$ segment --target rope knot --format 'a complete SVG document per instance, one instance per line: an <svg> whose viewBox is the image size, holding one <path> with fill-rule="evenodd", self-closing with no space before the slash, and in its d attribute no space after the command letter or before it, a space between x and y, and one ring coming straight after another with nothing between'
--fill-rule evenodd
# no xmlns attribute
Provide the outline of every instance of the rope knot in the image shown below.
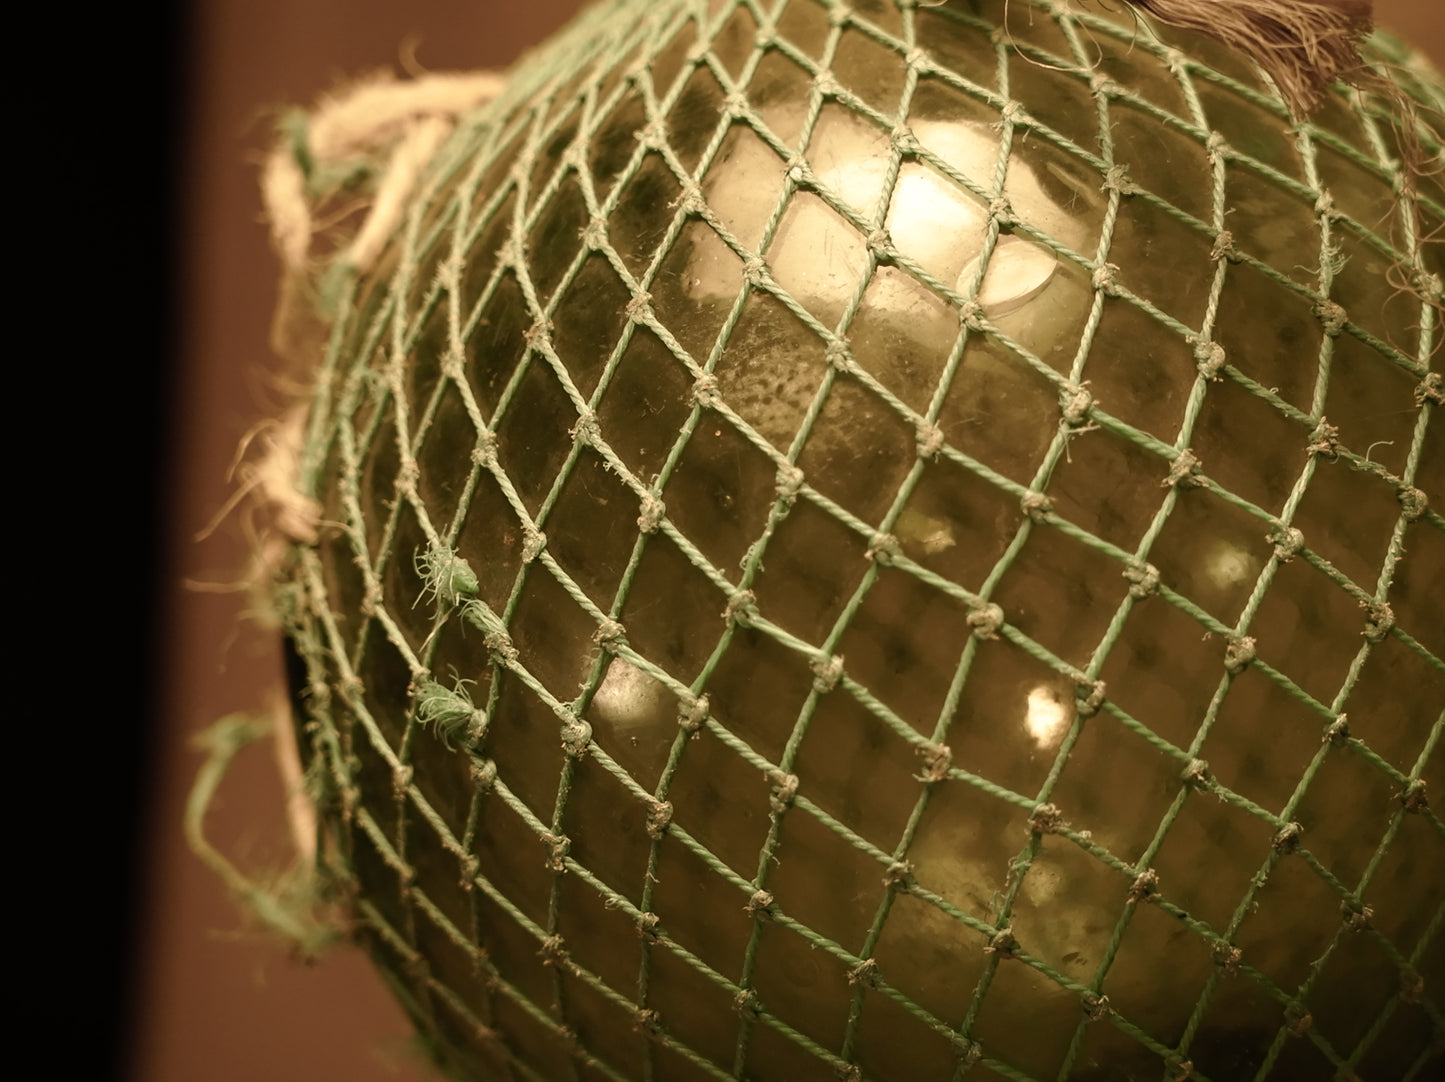
<svg viewBox="0 0 1445 1082"><path fill-rule="evenodd" d="M705 373L694 381L691 392L691 399L695 405L706 408L717 408L721 403L718 381L712 373Z"/></svg>
<svg viewBox="0 0 1445 1082"><path fill-rule="evenodd" d="M1341 305L1334 301L1327 299L1322 299L1314 306L1314 313L1321 322L1326 335L1333 338L1338 336L1342 331L1348 319L1346 311Z"/></svg>
<svg viewBox="0 0 1445 1082"><path fill-rule="evenodd" d="M1085 991L1081 997L1083 1012L1089 1022L1099 1022L1112 1012L1107 995L1098 994L1091 991Z"/></svg>
<svg viewBox="0 0 1445 1082"><path fill-rule="evenodd" d="M1127 164L1116 164L1109 167L1100 190L1115 192L1122 196L1127 196L1136 194L1141 190L1130 178Z"/></svg>
<svg viewBox="0 0 1445 1082"><path fill-rule="evenodd" d="M1213 946L1212 954L1214 963L1227 974L1231 974L1235 972L1242 957L1242 951L1239 947L1224 941L1219 941Z"/></svg>
<svg viewBox="0 0 1445 1082"><path fill-rule="evenodd" d="M998 954L1005 957L1013 956L1018 946L1017 940L1010 926L997 931L990 939L983 951L987 954Z"/></svg>
<svg viewBox="0 0 1445 1082"><path fill-rule="evenodd" d="M1333 459L1338 455L1339 439L1339 428L1322 418L1310 435L1311 442L1307 445L1306 452L1311 455L1324 455Z"/></svg>
<svg viewBox="0 0 1445 1082"><path fill-rule="evenodd" d="M1426 781L1421 777L1410 782L1398 796L1401 804L1407 812L1418 813L1425 809L1428 805Z"/></svg>
<svg viewBox="0 0 1445 1082"><path fill-rule="evenodd" d="M606 248L608 244L607 227L606 219L600 216L595 216L590 219L585 227L581 230L580 237L585 247L591 251L600 251Z"/></svg>
<svg viewBox="0 0 1445 1082"><path fill-rule="evenodd" d="M1304 537L1302 532L1297 528L1278 522L1269 532L1266 539L1273 543L1276 558L1282 563L1289 562L1304 547Z"/></svg>
<svg viewBox="0 0 1445 1082"><path fill-rule="evenodd" d="M935 783L944 780L947 776L952 764L952 751L947 745L931 742L918 749L918 753L924 760L924 773L917 779L927 784Z"/></svg>
<svg viewBox="0 0 1445 1082"><path fill-rule="evenodd" d="M471 457L473 463L485 469L491 470L497 466L497 440L495 434L489 429L483 429L478 434L477 443L472 452Z"/></svg>
<svg viewBox="0 0 1445 1082"><path fill-rule="evenodd" d="M543 346L549 344L553 327L550 321L544 318L538 318L532 322L524 333L524 340L530 349L537 350Z"/></svg>
<svg viewBox="0 0 1445 1082"><path fill-rule="evenodd" d="M861 985L868 988L877 988L879 977L878 966L875 959L869 958L860 962L849 971L847 976L849 984L854 986Z"/></svg>
<svg viewBox="0 0 1445 1082"><path fill-rule="evenodd" d="M1326 729L1322 738L1322 742L1327 742L1337 747L1345 745L1348 741L1350 736L1347 715L1342 712Z"/></svg>
<svg viewBox="0 0 1445 1082"><path fill-rule="evenodd" d="M575 424L569 429L568 433L574 443L580 446L596 445L601 439L601 432L596 413L590 409L584 409L580 414Z"/></svg>
<svg viewBox="0 0 1445 1082"><path fill-rule="evenodd" d="M899 541L892 533L875 533L869 543L865 552L865 558L882 566L890 566L896 557L902 554L902 550Z"/></svg>
<svg viewBox="0 0 1445 1082"><path fill-rule="evenodd" d="M1256 657L1256 640L1248 635L1229 638L1226 646L1224 663L1227 671L1235 676L1243 671Z"/></svg>
<svg viewBox="0 0 1445 1082"><path fill-rule="evenodd" d="M780 499L790 503L798 496L805 481L805 476L802 470L795 465L785 464L779 467L775 484L775 490Z"/></svg>
<svg viewBox="0 0 1445 1082"><path fill-rule="evenodd" d="M1119 292L1117 277L1119 270L1117 266L1105 262L1094 270L1092 276L1092 284L1094 288L1108 296L1117 296Z"/></svg>
<svg viewBox="0 0 1445 1082"><path fill-rule="evenodd" d="M976 299L968 299L961 304L959 310L959 322L971 331L982 331L986 329L983 306Z"/></svg>
<svg viewBox="0 0 1445 1082"><path fill-rule="evenodd" d="M742 1017L755 1020L760 1014L762 1010L762 1004L755 992L750 989L741 989L735 996L733 1002L735 1011Z"/></svg>
<svg viewBox="0 0 1445 1082"><path fill-rule="evenodd" d="M660 917L654 912L643 912L637 917L636 924L639 938L650 943L657 942L657 930L660 923Z"/></svg>
<svg viewBox="0 0 1445 1082"><path fill-rule="evenodd" d="M1193 1073L1193 1066L1192 1061L1173 1054L1166 1061L1166 1069L1171 1072L1168 1076L1168 1082L1185 1082Z"/></svg>
<svg viewBox="0 0 1445 1082"><path fill-rule="evenodd" d="M1054 834L1065 823L1061 812L1056 806L1050 803L1044 803L1036 807L1030 817L1029 822L1030 832L1038 834Z"/></svg>
<svg viewBox="0 0 1445 1082"><path fill-rule="evenodd" d="M1043 493L1030 490L1021 499L1020 503L1022 512L1036 523L1043 523L1052 512L1053 506L1052 499Z"/></svg>
<svg viewBox="0 0 1445 1082"><path fill-rule="evenodd" d="M655 840L660 839L667 829L672 819L673 811L673 806L670 802L651 799L648 804L648 813L646 819L646 829L649 836Z"/></svg>
<svg viewBox="0 0 1445 1082"><path fill-rule="evenodd" d="M552 935L545 938L542 942L538 954L545 966L553 967L565 970L569 968L570 958L563 939L560 935Z"/></svg>
<svg viewBox="0 0 1445 1082"><path fill-rule="evenodd" d="M1190 787L1198 790L1202 790L1208 787L1212 780L1209 771L1208 763L1201 759L1192 759L1181 773L1181 779Z"/></svg>
<svg viewBox="0 0 1445 1082"><path fill-rule="evenodd" d="M1096 72L1090 76L1090 88L1093 95L1106 98L1117 97L1124 93L1118 83L1099 73Z"/></svg>
<svg viewBox="0 0 1445 1082"><path fill-rule="evenodd" d="M580 758L584 756L592 740L592 730L590 724L570 713L564 720L561 728L562 746L566 755L571 758Z"/></svg>
<svg viewBox="0 0 1445 1082"><path fill-rule="evenodd" d="M1143 901L1156 893L1159 879L1157 872L1152 869L1146 869L1137 874L1128 891L1129 898L1135 902Z"/></svg>
<svg viewBox="0 0 1445 1082"><path fill-rule="evenodd" d="M504 632L497 631L484 634L483 642L497 664L510 669L518 666L519 654L509 635Z"/></svg>
<svg viewBox="0 0 1445 1082"><path fill-rule="evenodd" d="M966 1070L976 1064L982 1057L982 1050L979 1044L955 1032L950 1032L949 1037L954 1049L955 1057L959 1066Z"/></svg>
<svg viewBox="0 0 1445 1082"><path fill-rule="evenodd" d="M682 210L684 214L690 217L706 217L708 208L700 187L695 181L690 179L682 186L682 193L678 198L676 206Z"/></svg>
<svg viewBox="0 0 1445 1082"><path fill-rule="evenodd" d="M1401 967L1400 997L1405 1003L1418 1004L1424 989L1424 979L1409 965Z"/></svg>
<svg viewBox="0 0 1445 1082"><path fill-rule="evenodd" d="M393 794L396 800L400 801L404 799L407 791L411 784L414 776L414 771L411 765L399 765L393 769Z"/></svg>
<svg viewBox="0 0 1445 1082"><path fill-rule="evenodd" d="M1242 262L1243 256L1236 246L1234 236L1230 230L1221 230L1217 235L1211 250L1210 260L1217 263L1222 260L1235 264Z"/></svg>
<svg viewBox="0 0 1445 1082"><path fill-rule="evenodd" d="M1207 487L1207 481L1198 475L1201 463L1195 453L1187 448L1177 454L1165 478L1161 483L1161 487L1185 489L1195 487Z"/></svg>
<svg viewBox="0 0 1445 1082"><path fill-rule="evenodd" d="M665 517L666 511L665 503L651 491L644 493L640 498L640 513L636 521L640 532L644 534L652 534L659 528Z"/></svg>
<svg viewBox="0 0 1445 1082"><path fill-rule="evenodd" d="M1427 496L1421 489L1402 483L1398 489L1397 495L1406 521L1413 521L1417 519L1425 512L1428 502Z"/></svg>
<svg viewBox="0 0 1445 1082"><path fill-rule="evenodd" d="M1361 607L1367 611L1366 625L1362 634L1370 643L1380 643L1395 625L1395 618L1391 606L1385 602L1361 602Z"/></svg>
<svg viewBox="0 0 1445 1082"><path fill-rule="evenodd" d="M459 879L459 886L464 890L469 891L475 888L475 879L480 873L480 861L475 855L469 853L461 860L461 873Z"/></svg>
<svg viewBox="0 0 1445 1082"><path fill-rule="evenodd" d="M535 561L546 547L547 541L546 535L533 524L529 523L523 527L523 543L521 553L523 564L529 564Z"/></svg>
<svg viewBox="0 0 1445 1082"><path fill-rule="evenodd" d="M417 499L417 483L419 479L419 467L414 460L402 462L398 469L395 484L398 493L413 499Z"/></svg>
<svg viewBox="0 0 1445 1082"><path fill-rule="evenodd" d="M1086 421L1093 404L1092 395L1085 384L1070 384L1063 385L1060 391L1059 400L1064 422L1071 427L1078 427Z"/></svg>
<svg viewBox="0 0 1445 1082"><path fill-rule="evenodd" d="M942 429L931 423L924 421L919 421L915 429L915 440L918 456L925 459L931 459L935 457L944 445L944 435Z"/></svg>
<svg viewBox="0 0 1445 1082"><path fill-rule="evenodd" d="M734 592L729 598L723 614L725 620L738 627L750 627L758 614L755 594L750 590L740 590Z"/></svg>
<svg viewBox="0 0 1445 1082"><path fill-rule="evenodd" d="M921 151L921 146L911 129L905 125L900 125L893 128L890 134L891 143L895 150L902 156L915 156Z"/></svg>
<svg viewBox="0 0 1445 1082"><path fill-rule="evenodd" d="M486 793L490 792L496 781L498 770L494 761L490 759L479 761L472 761L469 772L472 781L479 793Z"/></svg>
<svg viewBox="0 0 1445 1082"><path fill-rule="evenodd" d="M1369 928L1374 912L1373 908L1360 902L1356 899L1350 898L1341 902L1340 908L1342 920L1349 929L1356 932Z"/></svg>
<svg viewBox="0 0 1445 1082"><path fill-rule="evenodd" d="M886 868L883 882L886 887L897 888L906 890L911 882L914 866L910 861L894 861Z"/></svg>
<svg viewBox="0 0 1445 1082"><path fill-rule="evenodd" d="M1005 125L1010 124L1028 125L1030 120L1021 102L1014 100L1008 100L1000 111L1000 120L990 125L1000 131Z"/></svg>
<svg viewBox="0 0 1445 1082"><path fill-rule="evenodd" d="M709 711L709 698L706 694L688 702L684 700L683 707L679 714L679 727L689 734L695 734L705 722Z"/></svg>
<svg viewBox="0 0 1445 1082"><path fill-rule="evenodd" d="M1302 825L1295 821L1291 821L1279 830L1272 839L1272 846L1278 853L1292 853L1298 850L1304 829Z"/></svg>
<svg viewBox="0 0 1445 1082"><path fill-rule="evenodd" d="M1422 406L1428 401L1438 405L1445 405L1445 377L1439 372L1429 372L1421 381L1414 393L1414 399L1417 405Z"/></svg>
<svg viewBox="0 0 1445 1082"><path fill-rule="evenodd" d="M796 795L799 785L799 780L796 775L786 773L780 770L773 770L768 773L768 779L772 784L770 792L770 806L773 812L780 815L791 805Z"/></svg>
<svg viewBox="0 0 1445 1082"><path fill-rule="evenodd" d="M628 318L634 322L641 323L651 320L653 316L651 305L652 299L651 294L645 291L640 291L631 297L627 303L624 310Z"/></svg>
<svg viewBox="0 0 1445 1082"><path fill-rule="evenodd" d="M810 667L814 675L813 688L820 693L827 693L834 689L841 678L844 668L842 655L821 655L810 661Z"/></svg>
<svg viewBox="0 0 1445 1082"><path fill-rule="evenodd" d="M645 148L651 150L660 150L667 144L666 126L661 119L652 119L636 132L636 140Z"/></svg>
<svg viewBox="0 0 1445 1082"><path fill-rule="evenodd" d="M1079 717L1088 718L1097 714L1106 698L1107 692L1106 683L1102 680L1091 680L1081 675L1075 678L1075 704L1076 712Z"/></svg>
<svg viewBox="0 0 1445 1082"><path fill-rule="evenodd" d="M990 219L998 223L1001 228L1006 229L1018 224L1018 219L1008 200L1002 197L995 197L989 202L988 212Z"/></svg>
<svg viewBox="0 0 1445 1082"><path fill-rule="evenodd" d="M545 865L549 870L558 873L565 871L565 863L570 847L570 839L564 835L557 834L549 831L539 835L547 851L547 857Z"/></svg>
<svg viewBox="0 0 1445 1082"><path fill-rule="evenodd" d="M1161 580L1160 572L1154 565L1134 559L1124 570L1123 575L1130 583L1129 594L1139 600L1158 593Z"/></svg>
<svg viewBox="0 0 1445 1082"><path fill-rule="evenodd" d="M1200 374L1207 380L1217 382L1222 379L1220 372L1226 362L1226 353L1222 345L1215 341L1200 340L1195 343L1194 354Z"/></svg>
<svg viewBox="0 0 1445 1082"><path fill-rule="evenodd" d="M824 98L837 97L844 93L842 85L830 71L822 71L813 77L813 85L815 92Z"/></svg>
<svg viewBox="0 0 1445 1082"><path fill-rule="evenodd" d="M992 602L984 602L972 610L967 617L967 622L974 636L982 640L994 640L998 638L997 630L1005 624L1005 614L1000 606Z"/></svg>

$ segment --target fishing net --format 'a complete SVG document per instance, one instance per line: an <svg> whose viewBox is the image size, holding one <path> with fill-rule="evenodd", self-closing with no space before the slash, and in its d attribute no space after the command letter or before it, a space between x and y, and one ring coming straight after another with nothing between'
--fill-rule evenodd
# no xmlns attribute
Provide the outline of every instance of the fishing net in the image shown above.
<svg viewBox="0 0 1445 1082"><path fill-rule="evenodd" d="M301 491L321 507L316 541L292 549L276 596L293 648L303 754L321 822L320 863L356 912L358 933L449 1070L500 1079L1425 1078L1438 1066L1445 1023L1445 826L1426 798L1445 789L1439 741L1445 725L1445 435L1439 422L1440 183L1402 172L1393 103L1344 86L1298 125L1256 69L1223 49L1084 4L621 0L585 15L444 141L386 245L362 274L344 252L315 278L326 337L300 454ZM1443 104L1436 77L1382 38L1366 54L1428 109ZM1425 162L1441 153L1428 124L1418 130Z"/></svg>

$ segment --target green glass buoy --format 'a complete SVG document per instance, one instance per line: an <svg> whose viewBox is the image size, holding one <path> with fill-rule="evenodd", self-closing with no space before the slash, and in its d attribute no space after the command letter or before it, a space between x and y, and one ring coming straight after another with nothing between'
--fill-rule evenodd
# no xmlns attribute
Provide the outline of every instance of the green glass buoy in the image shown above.
<svg viewBox="0 0 1445 1082"><path fill-rule="evenodd" d="M316 541L290 550L278 594L296 655L301 745L327 841L318 859L353 894L360 935L448 1069L463 1079L632 1080L1426 1079L1440 1068L1445 1021L1445 826L1430 799L1445 790L1445 447L1439 343L1445 191L1429 169L1411 184L1398 162L1396 102L1338 86L1311 120L1295 123L1267 79L1223 47L1081 4L987 0L927 6L889 0L619 0L585 14L440 143L397 227L364 272L338 258L320 285L328 332L301 454L301 491L321 508ZM1381 38L1366 53L1427 110L1445 101L1439 79Z"/></svg>

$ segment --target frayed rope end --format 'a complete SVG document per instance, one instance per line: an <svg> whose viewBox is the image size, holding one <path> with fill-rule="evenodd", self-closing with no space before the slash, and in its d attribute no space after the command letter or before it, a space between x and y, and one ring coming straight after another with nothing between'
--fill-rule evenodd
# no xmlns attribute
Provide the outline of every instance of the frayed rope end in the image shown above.
<svg viewBox="0 0 1445 1082"><path fill-rule="evenodd" d="M346 936L343 922L327 911L323 879L314 866L299 867L280 874L263 883L246 874L211 844L204 830L205 817L236 756L249 745L272 734L275 721L239 714L224 718L195 737L195 744L209 754L198 772L187 801L184 818L184 832L192 852L218 876L260 925L285 940L304 959L315 959Z"/></svg>

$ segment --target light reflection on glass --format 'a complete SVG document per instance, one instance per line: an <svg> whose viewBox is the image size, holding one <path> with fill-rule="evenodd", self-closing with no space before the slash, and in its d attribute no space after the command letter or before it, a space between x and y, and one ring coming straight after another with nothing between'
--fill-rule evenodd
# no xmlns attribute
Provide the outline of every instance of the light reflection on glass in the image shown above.
<svg viewBox="0 0 1445 1082"><path fill-rule="evenodd" d="M592 711L598 720L603 720L620 732L641 729L650 722L667 714L658 707L667 690L653 678L621 658L614 658L609 665L606 676L592 700Z"/></svg>
<svg viewBox="0 0 1445 1082"><path fill-rule="evenodd" d="M1058 745L1070 721L1070 711L1061 700L1057 690L1047 685L1039 685L1029 692L1025 726L1036 745L1042 750Z"/></svg>

